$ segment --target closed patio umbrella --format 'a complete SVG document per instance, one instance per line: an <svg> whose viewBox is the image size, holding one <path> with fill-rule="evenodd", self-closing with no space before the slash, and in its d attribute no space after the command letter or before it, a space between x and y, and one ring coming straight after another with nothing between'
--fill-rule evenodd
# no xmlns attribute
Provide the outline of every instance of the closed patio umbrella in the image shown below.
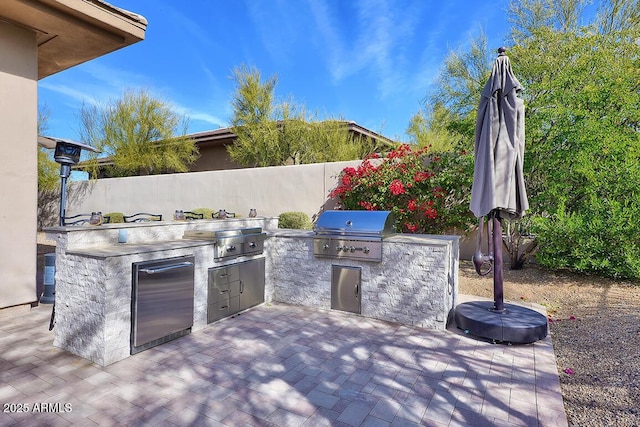
<svg viewBox="0 0 640 427"><path fill-rule="evenodd" d="M474 176L470 208L477 218L489 215L493 211L497 211L500 217L519 218L529 208L523 176L524 139L524 102L519 96L523 88L512 71L509 59L501 48L498 57L494 63L491 75L482 92L478 110L475 134L475 153Z"/></svg>
<svg viewBox="0 0 640 427"><path fill-rule="evenodd" d="M545 337L547 332L546 317L538 318L539 313L511 305L505 307L503 299L502 248L502 233L501 220L520 218L529 207L523 176L524 141L524 102L518 95L524 89L513 73L509 59L505 54L505 48L500 48L498 57L494 63L491 75L481 94L477 116L475 134L475 162L470 209L480 220L478 245L473 261L478 274L484 275L493 270L494 294L493 306L483 303L472 303L460 304L456 310L456 319L458 326L480 336L511 342L531 342ZM485 255L480 251L484 225L484 216L488 219L489 254ZM482 266L489 266L483 273Z"/></svg>

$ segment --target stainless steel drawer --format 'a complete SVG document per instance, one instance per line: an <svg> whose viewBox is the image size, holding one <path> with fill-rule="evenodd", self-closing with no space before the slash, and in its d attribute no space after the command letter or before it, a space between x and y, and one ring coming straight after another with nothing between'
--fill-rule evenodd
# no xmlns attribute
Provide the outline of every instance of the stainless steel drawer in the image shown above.
<svg viewBox="0 0 640 427"><path fill-rule="evenodd" d="M213 282L209 289L209 302L218 301L221 299L226 298L235 297L240 295L240 281L234 281L232 282L225 282L219 283Z"/></svg>
<svg viewBox="0 0 640 427"><path fill-rule="evenodd" d="M239 311L240 297L236 296L237 297L225 298L221 298L220 300L211 302L208 306L208 314L207 312L208 323L227 317L238 312Z"/></svg>
<svg viewBox="0 0 640 427"><path fill-rule="evenodd" d="M233 264L232 266L213 268L209 270L210 280L211 281L216 284L220 284L238 281L240 280L239 266Z"/></svg>

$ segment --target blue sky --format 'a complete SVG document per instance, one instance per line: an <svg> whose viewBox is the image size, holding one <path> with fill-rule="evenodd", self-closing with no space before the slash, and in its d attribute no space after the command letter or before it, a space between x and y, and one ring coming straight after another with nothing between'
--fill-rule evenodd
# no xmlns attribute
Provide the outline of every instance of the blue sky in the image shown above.
<svg viewBox="0 0 640 427"><path fill-rule="evenodd" d="M233 68L243 64L255 67L266 77L277 74L276 98L291 98L322 116L341 117L398 140L406 140L405 131L412 116L422 108L422 101L432 86L449 51L465 46L481 31L486 32L489 47L496 48L503 44L508 32L507 14L508 0L153 0L109 0L113 5L143 15L149 22L144 41L43 79L39 83L39 105L47 107L50 113L46 134L57 137L78 139L79 112L83 103L105 103L119 98L125 89L144 88L189 118L189 133L198 132L228 126L232 113L231 106L234 84L230 78Z"/></svg>

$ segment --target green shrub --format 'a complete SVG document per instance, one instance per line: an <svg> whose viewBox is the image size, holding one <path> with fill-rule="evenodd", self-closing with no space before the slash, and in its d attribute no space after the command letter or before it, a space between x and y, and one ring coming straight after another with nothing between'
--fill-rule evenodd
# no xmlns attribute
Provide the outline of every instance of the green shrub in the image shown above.
<svg viewBox="0 0 640 427"><path fill-rule="evenodd" d="M295 229L304 229L308 230L312 229L312 224L309 217L306 213L302 212L285 212L280 214L278 228Z"/></svg>
<svg viewBox="0 0 640 427"><path fill-rule="evenodd" d="M107 223L125 223L123 213L119 212L111 212L109 213L103 214L103 216L106 220L107 216L109 218L109 222Z"/></svg>
<svg viewBox="0 0 640 427"><path fill-rule="evenodd" d="M637 255L640 251L640 229L637 218L640 212L624 202L609 200L592 201L589 208L569 213L562 203L552 216L535 218L535 230L538 237L539 249L536 258L541 265L554 269L567 269L579 272L592 273L608 277L630 279L640 279L640 259Z"/></svg>

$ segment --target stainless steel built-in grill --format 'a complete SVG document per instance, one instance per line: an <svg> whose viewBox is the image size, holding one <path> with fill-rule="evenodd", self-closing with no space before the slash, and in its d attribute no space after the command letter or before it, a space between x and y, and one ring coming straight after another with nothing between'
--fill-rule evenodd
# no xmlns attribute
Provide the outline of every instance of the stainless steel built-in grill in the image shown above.
<svg viewBox="0 0 640 427"><path fill-rule="evenodd" d="M339 259L351 259L382 262L382 242L385 237L395 233L395 221L391 211L372 211L330 210L321 214L314 228L315 234L314 239L314 255L320 257L327 257Z"/></svg>
<svg viewBox="0 0 640 427"><path fill-rule="evenodd" d="M244 256L258 255L263 252L266 235L259 226L254 228L249 228L226 230L204 231L186 231L182 237L186 239L209 240L214 242L214 261L221 261L237 257Z"/></svg>

